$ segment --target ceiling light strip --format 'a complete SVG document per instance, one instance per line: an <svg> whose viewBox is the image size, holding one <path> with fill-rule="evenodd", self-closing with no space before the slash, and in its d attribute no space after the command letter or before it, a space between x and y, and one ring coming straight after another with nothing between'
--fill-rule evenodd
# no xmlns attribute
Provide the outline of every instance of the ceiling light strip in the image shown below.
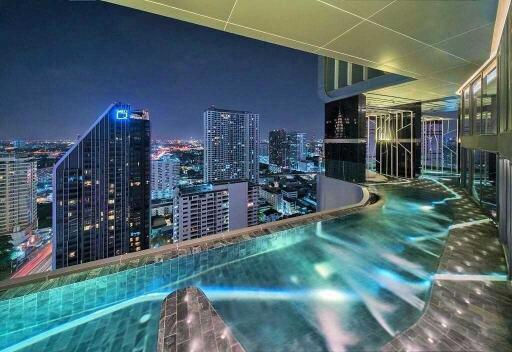
<svg viewBox="0 0 512 352"><path fill-rule="evenodd" d="M433 45L429 44L410 36L380 24L369 19L365 18L353 13L331 4L326 2L322 0L315 0L318 2L328 6L362 19L368 22L380 27L391 31L397 34L405 37L409 39L417 42L421 44L432 48L454 57L464 61L470 63L470 61L466 59L446 51L433 46ZM511 1L507 0L505 1Z"/></svg>
<svg viewBox="0 0 512 352"><path fill-rule="evenodd" d="M321 46L324 47L328 45L338 39L342 36L349 32L358 26L363 23L368 19L371 18L382 11L386 8L394 3L399 0L393 0L393 1L389 3L380 9L369 16L364 20L362 20L348 29L343 32L342 33L326 43Z"/></svg>
<svg viewBox="0 0 512 352"><path fill-rule="evenodd" d="M226 31L226 29L230 21L231 17L238 2L238 0L235 0L234 5L233 3L233 7L232 7L226 22L224 27L224 31Z"/></svg>
<svg viewBox="0 0 512 352"><path fill-rule="evenodd" d="M226 23L226 21L199 13L187 10L173 6L155 1L149 0L142 0L145 2L165 7L173 9L179 11L194 15L212 20L224 23Z"/></svg>

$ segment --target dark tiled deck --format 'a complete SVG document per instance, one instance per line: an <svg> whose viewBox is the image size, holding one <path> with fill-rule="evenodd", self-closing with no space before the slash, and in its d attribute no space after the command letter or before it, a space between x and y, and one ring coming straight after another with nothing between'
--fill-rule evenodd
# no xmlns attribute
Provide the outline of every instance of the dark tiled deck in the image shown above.
<svg viewBox="0 0 512 352"><path fill-rule="evenodd" d="M387 352L396 351L512 351L512 283L505 280L506 265L503 250L497 239L497 230L494 224L471 199L460 190L455 190L463 197L449 201L454 210L454 223L450 230L448 240L439 264L435 282L432 289L430 301L418 322L386 344L382 350Z"/></svg>
<svg viewBox="0 0 512 352"><path fill-rule="evenodd" d="M157 352L178 352L182 351L209 352L246 352L233 335L230 330L215 310L205 295L200 289L191 287L177 290L168 296L162 304L158 337Z"/></svg>

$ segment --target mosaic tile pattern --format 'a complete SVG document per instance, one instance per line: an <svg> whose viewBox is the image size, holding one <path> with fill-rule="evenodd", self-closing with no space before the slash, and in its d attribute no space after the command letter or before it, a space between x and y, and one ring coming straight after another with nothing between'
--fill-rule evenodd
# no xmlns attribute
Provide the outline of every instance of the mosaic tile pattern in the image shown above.
<svg viewBox="0 0 512 352"><path fill-rule="evenodd" d="M382 351L386 352L405 351L512 351L512 287L510 282L487 282L477 281L457 282L444 280L433 288L430 304L421 319L412 327L401 334L391 342L384 346Z"/></svg>
<svg viewBox="0 0 512 352"><path fill-rule="evenodd" d="M195 273L207 271L212 268L218 268L239 260L290 246L304 240L308 235L299 228L294 228L284 233L277 233L232 244L225 243L221 246L207 251L199 251L192 254L124 270L113 274L99 276L93 280L81 281L47 290L42 290L7 300L0 300L0 336L0 349L37 334L95 312L134 298L161 293L169 294L181 285L194 278Z"/></svg>
<svg viewBox="0 0 512 352"><path fill-rule="evenodd" d="M230 330L215 310L201 289L190 287L177 290L167 297L162 304L159 326L157 352L178 352L182 351L211 352L245 352L242 346L233 335Z"/></svg>
<svg viewBox="0 0 512 352"><path fill-rule="evenodd" d="M503 249L498 239L498 231L495 224L490 222L450 230L451 231L439 266L438 273L473 274L482 274L505 273L507 269Z"/></svg>
<svg viewBox="0 0 512 352"><path fill-rule="evenodd" d="M230 245L290 229L321 221L328 220L348 215L363 210L366 206L357 206L351 208L321 212L252 227L240 230L215 235L207 236L197 240L187 241L144 251L84 264L48 273L37 274L18 279L5 280L0 282L0 301L23 296L37 292L77 283L102 276L106 276L124 271L149 265L168 260ZM382 205L382 201L377 203L373 197L369 203L373 203L365 208L369 208Z"/></svg>
<svg viewBox="0 0 512 352"><path fill-rule="evenodd" d="M500 274L502 279L506 273L506 266L504 252L498 241L496 225L489 219L481 208L461 189L454 187L460 198L449 200L454 210L454 220L437 272L444 275L488 275L488 280L481 280L481 276L468 277L468 282L448 279L436 280L432 288L431 297L422 317L411 327L397 336L381 349L385 352L410 351L512 351L512 281L490 281L497 279L493 275Z"/></svg>
<svg viewBox="0 0 512 352"><path fill-rule="evenodd" d="M55 334L50 334L46 337L42 338L23 348L23 352L113 352L128 351L132 352L155 351L158 327L158 322L160 306L160 300L151 302L139 303L117 310L107 315L100 316L87 322Z"/></svg>

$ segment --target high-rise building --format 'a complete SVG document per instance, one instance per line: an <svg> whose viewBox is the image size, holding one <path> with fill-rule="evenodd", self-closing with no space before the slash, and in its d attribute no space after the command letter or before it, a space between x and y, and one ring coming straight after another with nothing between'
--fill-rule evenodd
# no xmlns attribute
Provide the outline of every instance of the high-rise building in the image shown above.
<svg viewBox="0 0 512 352"><path fill-rule="evenodd" d="M55 269L146 249L149 247L150 222L150 127L149 114L146 110L134 111L127 104L115 103L109 107L57 163L53 171L53 188L54 192L53 215L52 264Z"/></svg>
<svg viewBox="0 0 512 352"><path fill-rule="evenodd" d="M28 233L32 230L37 228L38 221L37 214L37 162L32 159L6 155L4 156L0 155L0 235L9 234L24 231Z"/></svg>
<svg viewBox="0 0 512 352"><path fill-rule="evenodd" d="M248 182L240 181L206 183L198 185L177 187L174 197L174 232L173 237L175 241L182 241L254 225L258 224L258 185Z"/></svg>
<svg viewBox="0 0 512 352"><path fill-rule="evenodd" d="M259 144L259 115L251 112L221 109L211 107L204 112L204 181L207 182L229 180L237 180L241 179L257 183L259 172L258 150Z"/></svg>
<svg viewBox="0 0 512 352"><path fill-rule="evenodd" d="M172 198L173 194L173 189L178 183L180 172L180 160L173 156L167 154L151 161L151 199L165 199Z"/></svg>
<svg viewBox="0 0 512 352"><path fill-rule="evenodd" d="M299 162L306 159L306 134L299 132L289 132L287 135L287 143L286 164L289 168L294 170L298 170Z"/></svg>
<svg viewBox="0 0 512 352"><path fill-rule="evenodd" d="M259 144L259 156L268 158L269 154L269 141L267 140L261 140Z"/></svg>
<svg viewBox="0 0 512 352"><path fill-rule="evenodd" d="M269 132L269 162L271 165L275 165L279 167L286 167L287 142L287 137L285 129L277 129Z"/></svg>

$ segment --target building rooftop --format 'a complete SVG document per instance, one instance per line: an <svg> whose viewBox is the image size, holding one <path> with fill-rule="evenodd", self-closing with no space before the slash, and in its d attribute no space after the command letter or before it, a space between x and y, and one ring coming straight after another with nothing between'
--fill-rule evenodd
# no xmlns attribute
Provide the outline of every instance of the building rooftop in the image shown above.
<svg viewBox="0 0 512 352"><path fill-rule="evenodd" d="M177 193L180 195L184 195L197 194L205 192L209 192L214 190L212 184L210 183L205 183L207 184L187 185L180 185L175 188L177 188L179 192Z"/></svg>
<svg viewBox="0 0 512 352"><path fill-rule="evenodd" d="M249 114L253 114L252 112L240 110L235 110L218 108L214 106L211 106L205 110L205 112L209 111L224 112L230 113Z"/></svg>

